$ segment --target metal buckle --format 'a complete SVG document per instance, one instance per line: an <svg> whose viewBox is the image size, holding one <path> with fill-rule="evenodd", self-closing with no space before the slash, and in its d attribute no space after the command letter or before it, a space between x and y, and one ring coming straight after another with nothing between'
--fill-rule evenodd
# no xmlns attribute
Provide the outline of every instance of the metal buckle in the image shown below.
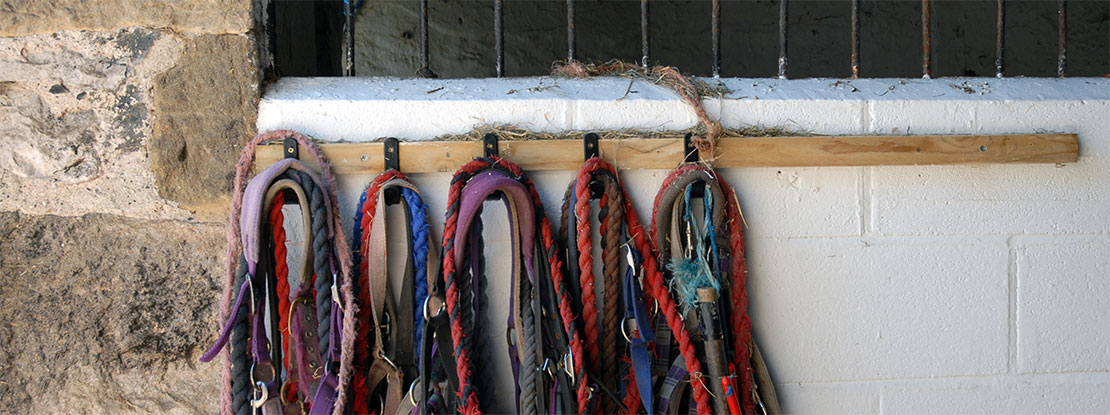
<svg viewBox="0 0 1110 415"><path fill-rule="evenodd" d="M375 352L375 357L380 359L384 361L395 371L400 371L397 365L390 359L386 356L383 350L379 348Z"/></svg>
<svg viewBox="0 0 1110 415"><path fill-rule="evenodd" d="M571 348L563 357L563 361L562 363L564 372L566 373L569 379L569 383L573 386L576 382L576 377L574 373L574 360L573 351Z"/></svg>
<svg viewBox="0 0 1110 415"><path fill-rule="evenodd" d="M265 383L261 381L256 381L254 384L254 389L252 399L249 404L255 409L261 408L269 398L268 393L269 395L268 389Z"/></svg>
<svg viewBox="0 0 1110 415"><path fill-rule="evenodd" d="M331 286L332 299L335 303L341 312L345 312L343 304L340 298L337 282L337 274L333 272L332 278L333 276L333 283Z"/></svg>

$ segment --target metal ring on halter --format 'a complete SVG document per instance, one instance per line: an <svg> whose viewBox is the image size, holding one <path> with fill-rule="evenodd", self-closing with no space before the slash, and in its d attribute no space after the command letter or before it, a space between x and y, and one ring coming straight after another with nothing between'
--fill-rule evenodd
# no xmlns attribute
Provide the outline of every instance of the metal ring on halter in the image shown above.
<svg viewBox="0 0 1110 415"><path fill-rule="evenodd" d="M632 323L636 324L636 319L632 317L624 317L621 322L621 332L625 340L630 343L633 341L627 330L628 325L627 323L631 321Z"/></svg>
<svg viewBox="0 0 1110 415"><path fill-rule="evenodd" d="M265 383L261 381L256 381L254 385L254 395L250 401L250 405L254 408L261 408L269 398L268 393L268 389ZM262 396L257 396L260 394Z"/></svg>
<svg viewBox="0 0 1110 415"><path fill-rule="evenodd" d="M291 330L291 322L293 318L295 306L300 302L309 303L310 298L305 297L301 296L294 299L290 304L289 312L287 316L286 326L287 330Z"/></svg>
<svg viewBox="0 0 1110 415"><path fill-rule="evenodd" d="M430 295L425 298L423 306L423 313L425 320L430 320L432 317L429 312L429 300L434 296ZM435 315L436 316L440 315L445 308L445 304L441 304Z"/></svg>
<svg viewBox="0 0 1110 415"><path fill-rule="evenodd" d="M277 373L275 368L273 364L268 362L264 362L262 366L270 368L270 376L263 378L262 382L269 382L274 381L277 377ZM253 362L250 368L251 373L250 376L252 383L258 380L255 376L255 370L258 365L258 362Z"/></svg>
<svg viewBox="0 0 1110 415"><path fill-rule="evenodd" d="M408 389L408 394L410 402L414 408L418 406L417 405L414 389L415 385L420 382L421 378L417 377L410 385Z"/></svg>

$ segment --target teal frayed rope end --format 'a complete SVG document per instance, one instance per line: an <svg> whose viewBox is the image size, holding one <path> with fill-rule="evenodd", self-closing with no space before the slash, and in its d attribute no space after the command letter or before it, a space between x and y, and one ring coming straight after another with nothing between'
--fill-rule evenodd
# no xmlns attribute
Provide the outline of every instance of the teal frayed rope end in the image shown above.
<svg viewBox="0 0 1110 415"><path fill-rule="evenodd" d="M702 288L711 288L718 292L720 284L712 275L708 267L704 262L687 259L681 259L666 265L672 273L672 277L669 283L669 287L677 296L676 301L682 306L684 314L694 309L698 303L698 296L697 289Z"/></svg>

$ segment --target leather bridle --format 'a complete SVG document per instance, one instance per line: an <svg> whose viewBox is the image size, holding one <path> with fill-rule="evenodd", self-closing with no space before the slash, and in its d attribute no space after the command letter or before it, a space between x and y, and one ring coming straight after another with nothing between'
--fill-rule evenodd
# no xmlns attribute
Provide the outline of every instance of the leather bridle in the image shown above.
<svg viewBox="0 0 1110 415"><path fill-rule="evenodd" d="M354 385L359 385L352 393L352 409L355 413L406 414L413 412L416 397L410 395L417 382L421 337L424 320L423 308L429 286L438 274L439 254L429 231L426 207L416 187L400 172L391 170L377 176L361 196L355 219L353 248L358 276L355 281L355 289L360 303L365 305L356 315L357 321ZM387 251L388 240L385 211L392 191L404 214L406 247L404 272L399 296L394 296L387 270L387 258L398 254Z"/></svg>

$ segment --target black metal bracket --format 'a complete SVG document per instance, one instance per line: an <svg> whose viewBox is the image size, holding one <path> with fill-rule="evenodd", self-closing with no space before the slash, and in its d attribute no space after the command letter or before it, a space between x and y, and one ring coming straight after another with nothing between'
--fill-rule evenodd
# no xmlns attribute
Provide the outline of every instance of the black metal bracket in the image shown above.
<svg viewBox="0 0 1110 415"><path fill-rule="evenodd" d="M291 158L295 159L299 158L299 149L298 144L295 138L291 137L288 137L283 140L283 148L284 158Z"/></svg>
<svg viewBox="0 0 1110 415"><path fill-rule="evenodd" d="M485 158L499 157L499 152L498 135L494 133L487 133L483 138L483 153ZM488 196L485 200L500 200L501 192L498 191Z"/></svg>
<svg viewBox="0 0 1110 415"><path fill-rule="evenodd" d="M684 137L684 161L687 163L698 163L700 160L698 149L691 140L693 133L686 133ZM704 197L705 185L705 181L698 180L691 184L691 197Z"/></svg>
<svg viewBox="0 0 1110 415"><path fill-rule="evenodd" d="M495 157L499 156L498 136L494 133L487 133L483 138L483 146L484 156L488 158L491 157Z"/></svg>
<svg viewBox="0 0 1110 415"><path fill-rule="evenodd" d="M584 160L588 160L594 157L599 157L599 143L598 145L599 138L596 133L588 133L583 136L584 144Z"/></svg>
<svg viewBox="0 0 1110 415"><path fill-rule="evenodd" d="M595 133L588 133L583 136L584 146L584 159L588 160L595 157L599 157L599 136ZM588 186L592 198L598 198L602 197L604 190L602 183L595 179L591 179Z"/></svg>
<svg viewBox="0 0 1110 415"><path fill-rule="evenodd" d="M393 137L389 137L384 140L383 145L384 169L386 171L393 170L400 171L399 156L399 140ZM399 188L395 187L389 187L384 190L384 200L387 205L399 204L401 197L401 192Z"/></svg>
<svg viewBox="0 0 1110 415"><path fill-rule="evenodd" d="M684 137L684 161L687 163L696 163L700 161L699 153L696 146L693 143L691 139L693 134L691 133L686 133Z"/></svg>

